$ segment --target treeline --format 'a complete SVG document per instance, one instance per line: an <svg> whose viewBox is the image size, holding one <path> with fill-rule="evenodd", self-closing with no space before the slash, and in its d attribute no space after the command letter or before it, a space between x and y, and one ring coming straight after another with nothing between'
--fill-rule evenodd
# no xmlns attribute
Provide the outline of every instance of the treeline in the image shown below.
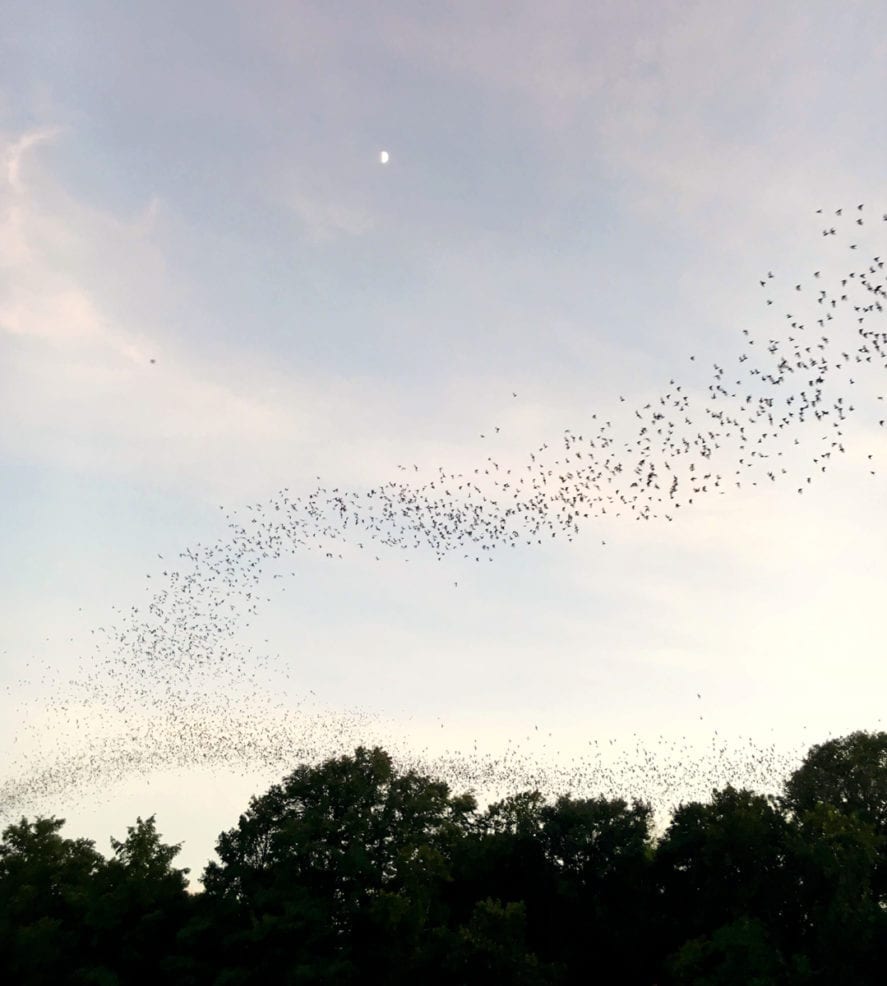
<svg viewBox="0 0 887 986"><path fill-rule="evenodd" d="M548 800L526 791L479 811L471 794L455 795L440 780L396 770L384 750L359 748L352 755L300 767L261 796L217 842L218 860L205 867L202 893L188 893L186 871L173 866L179 847L163 843L152 818L137 821L107 860L89 840L63 838L61 820L41 818L10 825L0 842L0 983L195 986L306 984L680 984L754 986L809 984L861 986L887 983L887 733L857 733L813 747L777 799L726 786L705 803L683 804L657 839L649 805L597 798Z"/></svg>

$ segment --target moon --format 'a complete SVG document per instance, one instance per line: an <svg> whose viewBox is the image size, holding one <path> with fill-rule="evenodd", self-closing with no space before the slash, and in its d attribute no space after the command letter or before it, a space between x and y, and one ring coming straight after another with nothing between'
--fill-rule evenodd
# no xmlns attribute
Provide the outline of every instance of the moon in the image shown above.
<svg viewBox="0 0 887 986"><path fill-rule="evenodd" d="M387 164L389 160L389 154L387 150L382 150L379 155L379 160L382 165Z"/></svg>

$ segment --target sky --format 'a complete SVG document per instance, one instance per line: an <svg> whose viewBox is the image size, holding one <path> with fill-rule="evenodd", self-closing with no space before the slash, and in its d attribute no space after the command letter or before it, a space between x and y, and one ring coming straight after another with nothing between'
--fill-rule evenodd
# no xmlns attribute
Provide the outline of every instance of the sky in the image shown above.
<svg viewBox="0 0 887 986"><path fill-rule="evenodd" d="M713 362L736 364L744 327L768 337L796 280L846 267L846 245L822 239L819 208L885 211L887 9L881 3L619 2L372 4L279 2L124 5L90 0L76 5L8 0L0 43L0 754L6 781L77 751L100 760L129 715L157 739L156 709L82 699L78 719L58 705L72 681L91 682L121 656L110 644L97 656L94 632L134 606L145 609L171 557L227 537L224 519L285 489L306 496L319 485L361 491L393 478L511 463L599 416L621 422L675 379L704 400ZM235 639L273 712L219 705L227 685L206 680L198 718L217 750L233 715L290 716L311 752L342 752L365 740L419 756L497 757L510 742L553 770L593 742L664 758L700 751L695 795L710 789L715 749L773 748L790 756L829 735L878 726L887 678L881 629L886 534L883 519L887 450L875 417L859 415L840 463L799 497L793 483L735 489L696 503L671 523L610 517L587 522L577 538L495 554L488 563L418 551L297 555ZM215 837L285 768L227 761L173 763L99 768L25 803L8 797L0 812L52 812L107 851L108 837L150 813L196 875L210 857ZM783 296L769 312L758 282L770 270ZM625 794L645 796L642 774L630 774Z"/></svg>

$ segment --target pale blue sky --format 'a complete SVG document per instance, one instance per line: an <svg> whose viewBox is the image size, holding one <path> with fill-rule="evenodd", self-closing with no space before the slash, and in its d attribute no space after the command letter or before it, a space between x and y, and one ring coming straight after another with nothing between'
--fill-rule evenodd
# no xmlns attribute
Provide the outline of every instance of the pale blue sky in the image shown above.
<svg viewBox="0 0 887 986"><path fill-rule="evenodd" d="M485 461L520 462L540 443L619 411L619 395L644 403L675 376L704 392L710 361L735 362L742 327L771 332L756 280L769 268L793 278L846 263L819 240L815 208L862 202L885 211L887 9L880 3L474 3L447 4L6 3L0 49L0 427L0 749L10 756L24 716L47 704L40 687L19 685L28 660L74 675L92 628L110 622L110 608L148 604L145 576L186 546L224 536L218 504L236 509L285 487L307 494L317 483L356 489L395 476L399 462L456 471ZM883 480L869 478L864 455L883 447L883 434L861 417L853 453L800 504L791 485L711 499L673 524L591 523L577 542L517 552L482 567L424 557L333 561L306 555L239 641L279 652L331 717L356 705L392 722L401 747L438 743L441 719L450 745L499 744L542 723L555 733L546 752L575 750L589 731L624 742L642 736L777 735L787 749L834 731L874 725L884 685L877 612L884 592ZM64 801L42 804L101 841L157 807L161 832L187 841L188 863L199 868L215 834L275 772L239 775L240 803L196 769L184 779L128 777L110 803L90 811ZM201 795L176 801L182 783Z"/></svg>

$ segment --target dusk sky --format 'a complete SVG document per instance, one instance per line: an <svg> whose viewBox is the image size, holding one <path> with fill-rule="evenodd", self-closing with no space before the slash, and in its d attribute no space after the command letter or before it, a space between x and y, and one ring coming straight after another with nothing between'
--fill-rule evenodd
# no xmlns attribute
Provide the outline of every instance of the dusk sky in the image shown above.
<svg viewBox="0 0 887 986"><path fill-rule="evenodd" d="M4 784L75 750L101 758L96 737L130 733L99 700L59 710L72 681L92 681L122 655L93 634L135 606L143 611L181 551L227 538L224 519L287 489L294 498L322 487L358 491L395 479L525 463L532 450L590 428L593 414L630 430L633 412L678 382L704 402L713 364L736 366L746 328L764 340L781 331L797 283L853 269L846 237L822 238L822 215L864 204L866 219L887 213L887 6L880 3L627 2L467 3L6 2L0 34L0 748ZM862 381L843 457L798 496L796 481L726 489L681 510L672 522L610 516L586 520L577 537L471 559L416 550L305 552L263 582L263 603L230 644L255 663L255 686L302 724L318 757L377 741L430 760L447 749L495 760L509 741L554 765L597 741L663 756L722 743L797 751L829 735L879 726L887 681L884 642L887 460L877 371ZM108 837L150 813L198 876L216 837L287 765L251 765L217 754L211 766L133 754L131 766L27 803L0 800L0 824L24 813L55 813L106 851ZM215 751L231 725L212 680L201 694ZM868 225L858 252L887 255L887 225ZM131 707L125 713L162 732L156 708ZM771 308L758 282L775 274ZM625 794L645 795L639 773Z"/></svg>

